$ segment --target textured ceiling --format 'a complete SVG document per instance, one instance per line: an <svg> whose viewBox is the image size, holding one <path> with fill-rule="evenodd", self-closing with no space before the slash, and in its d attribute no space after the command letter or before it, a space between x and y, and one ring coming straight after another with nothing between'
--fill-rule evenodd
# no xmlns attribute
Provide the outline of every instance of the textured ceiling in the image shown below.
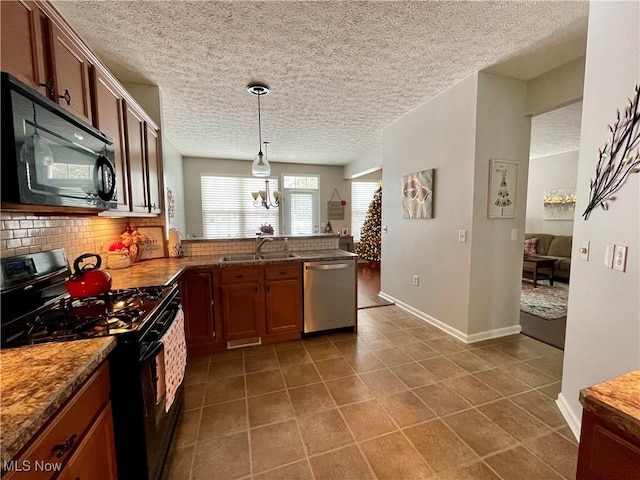
<svg viewBox="0 0 640 480"><path fill-rule="evenodd" d="M584 54L588 3L580 1L454 1L450 2L286 1L247 2L243 1L54 1L55 5L103 61L121 80L160 85L163 101L164 133L183 155L250 160L258 151L256 98L244 89L249 82L267 82L272 92L262 99L263 139L270 142L269 157L272 161L344 165L381 146L383 127L469 75L483 69L527 80Z"/></svg>
<svg viewBox="0 0 640 480"><path fill-rule="evenodd" d="M535 158L579 149L582 107L582 102L578 102L553 111L536 116L532 118L531 131L531 136L530 157Z"/></svg>

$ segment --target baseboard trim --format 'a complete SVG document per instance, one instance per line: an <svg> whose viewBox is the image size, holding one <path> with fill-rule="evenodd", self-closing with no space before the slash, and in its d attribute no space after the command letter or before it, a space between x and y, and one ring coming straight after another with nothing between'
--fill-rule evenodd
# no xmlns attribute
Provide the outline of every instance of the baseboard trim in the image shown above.
<svg viewBox="0 0 640 480"><path fill-rule="evenodd" d="M482 341L516 334L521 333L521 325L515 325L513 326L500 328L477 333L467 335L467 343L474 343Z"/></svg>
<svg viewBox="0 0 640 480"><path fill-rule="evenodd" d="M520 333L521 327L518 325L481 332L468 335L433 317L385 293L381 291L378 295L388 301L395 303L397 306L445 332L468 344L479 342L481 341Z"/></svg>
<svg viewBox="0 0 640 480"><path fill-rule="evenodd" d="M560 393L557 398L556 403L561 413L566 421L572 432L578 442L580 438L581 424L581 420L576 417L562 393Z"/></svg>

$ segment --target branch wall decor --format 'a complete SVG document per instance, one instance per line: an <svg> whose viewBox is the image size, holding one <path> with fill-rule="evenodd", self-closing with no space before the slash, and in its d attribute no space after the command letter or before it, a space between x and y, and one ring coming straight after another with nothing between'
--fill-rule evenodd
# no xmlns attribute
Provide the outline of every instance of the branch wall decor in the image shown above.
<svg viewBox="0 0 640 480"><path fill-rule="evenodd" d="M608 209L608 201L616 200L614 195L626 181L629 175L640 172L640 121L639 101L640 97L640 82L635 87L635 94L633 99L629 99L622 118L619 109L613 126L608 126L611 135L604 148L598 150L598 159L596 166L595 178L590 181L590 193L587 207L582 215L585 221L590 217L591 211L600 205L604 211Z"/></svg>

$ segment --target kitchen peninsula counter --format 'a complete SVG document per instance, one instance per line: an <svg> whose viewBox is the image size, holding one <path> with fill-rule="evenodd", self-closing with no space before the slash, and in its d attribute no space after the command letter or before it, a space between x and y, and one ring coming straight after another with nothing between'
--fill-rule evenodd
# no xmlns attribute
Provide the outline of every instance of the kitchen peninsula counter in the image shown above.
<svg viewBox="0 0 640 480"><path fill-rule="evenodd" d="M125 269L112 269L106 270L112 275L112 289L129 288L144 286L169 284L177 280L184 271L189 268L205 268L248 265L258 263L301 262L308 260L317 261L351 258L358 257L354 254L340 249L330 249L326 250L316 250L294 251L299 256L274 260L269 260L238 262L228 262L220 261L221 255L205 256L195 256L176 258L164 258L140 261Z"/></svg>
<svg viewBox="0 0 640 480"><path fill-rule="evenodd" d="M576 478L587 480L604 479L623 479L640 478L640 371L634 371L584 389L580 393L580 400L583 406L581 433Z"/></svg>
<svg viewBox="0 0 640 480"><path fill-rule="evenodd" d="M14 457L104 360L117 343L113 337L99 338L4 349L0 353L1 372L0 385L0 397L2 404L0 415L1 429L0 433L1 459L3 465Z"/></svg>

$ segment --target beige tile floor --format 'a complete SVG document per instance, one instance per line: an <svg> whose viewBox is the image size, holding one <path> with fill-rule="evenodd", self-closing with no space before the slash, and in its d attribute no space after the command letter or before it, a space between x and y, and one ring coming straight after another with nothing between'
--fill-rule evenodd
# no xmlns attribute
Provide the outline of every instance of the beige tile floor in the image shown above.
<svg viewBox="0 0 640 480"><path fill-rule="evenodd" d="M359 310L359 333L321 336L301 341L236 350L190 359L186 379L186 409L169 459L168 479L392 479L483 479L524 480L574 478L578 445L554 403L560 388L563 352L520 334L468 346L395 306Z"/></svg>

